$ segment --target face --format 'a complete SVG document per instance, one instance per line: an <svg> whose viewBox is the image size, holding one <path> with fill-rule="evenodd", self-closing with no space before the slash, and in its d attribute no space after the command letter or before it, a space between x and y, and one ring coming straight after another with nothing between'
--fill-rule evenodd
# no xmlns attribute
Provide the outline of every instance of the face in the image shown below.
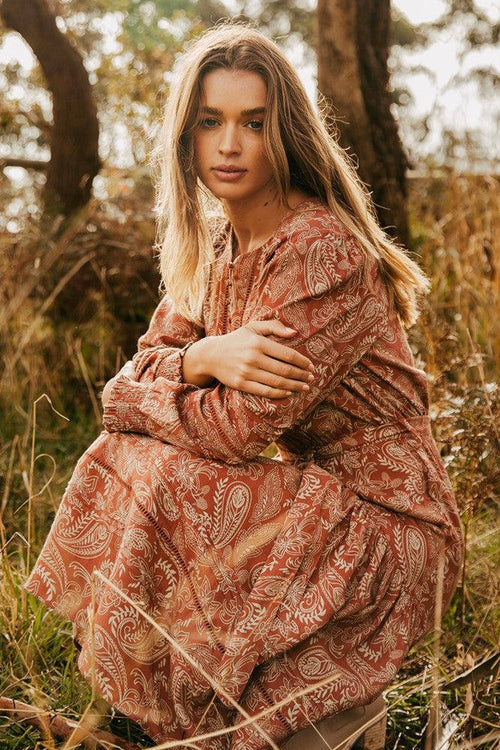
<svg viewBox="0 0 500 750"><path fill-rule="evenodd" d="M275 193L273 171L264 149L263 125L266 114L267 87L260 75L249 71L222 69L212 70L204 76L199 123L194 138L195 160L198 176L207 188L218 198L227 204L257 206L267 201Z"/></svg>

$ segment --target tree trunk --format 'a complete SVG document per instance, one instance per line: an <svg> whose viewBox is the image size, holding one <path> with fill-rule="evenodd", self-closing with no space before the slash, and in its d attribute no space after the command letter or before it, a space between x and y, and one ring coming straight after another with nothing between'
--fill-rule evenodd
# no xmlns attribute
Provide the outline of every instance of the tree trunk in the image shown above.
<svg viewBox="0 0 500 750"><path fill-rule="evenodd" d="M61 212L67 215L88 202L91 193L92 181L101 165L98 153L98 122L90 84L81 56L57 27L55 18L44 0L3 0L0 6L0 14L6 26L20 33L32 49L39 61L52 94L53 104L53 125L50 138L51 158L48 166L45 193L46 206L51 211Z"/></svg>
<svg viewBox="0 0 500 750"><path fill-rule="evenodd" d="M318 0L317 14L318 62L318 87L337 120L341 144L358 161L358 174L370 190L380 222L388 232L406 244L408 240L408 226L405 206L406 196L405 174L407 161L390 108L388 60L390 20L390 0Z"/></svg>

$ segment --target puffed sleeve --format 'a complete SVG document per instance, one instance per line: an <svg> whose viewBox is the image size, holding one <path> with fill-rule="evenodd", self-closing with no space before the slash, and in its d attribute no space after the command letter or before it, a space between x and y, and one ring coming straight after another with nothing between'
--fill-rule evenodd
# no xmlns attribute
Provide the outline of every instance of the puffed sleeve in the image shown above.
<svg viewBox="0 0 500 750"><path fill-rule="evenodd" d="M156 308L147 331L139 340L137 353L133 357L136 379L143 382L151 382L160 377L173 381L182 382L182 354L186 347L204 335L203 329L185 318L176 311L172 301L169 297L165 296Z"/></svg>
<svg viewBox="0 0 500 750"><path fill-rule="evenodd" d="M153 383L138 383L122 377L116 379L103 417L106 430L143 433L177 446L184 447L204 457L218 459L234 464L253 459L270 443L291 427L301 422L338 384L380 336L387 317L387 293L375 261L368 258L349 235L340 231L330 235L297 240L292 235L266 266L263 276L256 283L259 291L253 302L254 312L249 318L278 319L297 330L297 335L287 343L312 360L317 371L309 392L295 392L282 400L259 397L218 384L213 387L201 388L176 382L166 377L156 377Z"/></svg>

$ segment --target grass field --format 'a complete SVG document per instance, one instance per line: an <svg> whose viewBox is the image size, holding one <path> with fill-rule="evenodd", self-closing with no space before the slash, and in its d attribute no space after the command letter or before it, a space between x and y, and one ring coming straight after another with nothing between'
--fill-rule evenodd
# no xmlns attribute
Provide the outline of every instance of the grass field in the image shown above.
<svg viewBox="0 0 500 750"><path fill-rule="evenodd" d="M149 213L133 194L117 191L117 197L102 205L94 202L62 232L27 222L21 234L0 237L5 249L0 255L0 347L3 361L0 377L1 440L0 457L0 547L2 555L0 579L0 748L12 750L60 746L46 718L36 727L5 709L10 698L67 718L100 721L100 726L141 747L150 744L135 725L120 716L112 716L79 674L70 626L22 591L22 584L40 549L73 466L100 428L99 390L131 352L155 304L157 283L151 249L154 227ZM424 302L420 321L409 333L416 360L429 374L434 433L457 494L466 536L467 551L461 584L440 624L440 638L431 635L413 650L387 697L390 706L388 748L424 748L430 704L439 709L443 731L441 748L498 747L500 743L498 693L495 689L499 631L498 578L498 371L499 343L498 309L500 216L498 181L493 177L444 174L412 180L410 202L413 251L432 280L432 291Z"/></svg>

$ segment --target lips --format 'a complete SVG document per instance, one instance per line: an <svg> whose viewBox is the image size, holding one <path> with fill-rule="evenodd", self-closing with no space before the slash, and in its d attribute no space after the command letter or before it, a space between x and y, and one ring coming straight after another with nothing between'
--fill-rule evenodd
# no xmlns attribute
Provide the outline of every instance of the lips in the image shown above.
<svg viewBox="0 0 500 750"><path fill-rule="evenodd" d="M247 170L243 168L239 167L235 165L230 165L222 164L212 168L212 172L217 179L222 182L234 182L240 179L246 174Z"/></svg>
<svg viewBox="0 0 500 750"><path fill-rule="evenodd" d="M222 164L213 167L213 171L219 172L234 173L241 173L246 171L244 168L229 164L230 165Z"/></svg>

